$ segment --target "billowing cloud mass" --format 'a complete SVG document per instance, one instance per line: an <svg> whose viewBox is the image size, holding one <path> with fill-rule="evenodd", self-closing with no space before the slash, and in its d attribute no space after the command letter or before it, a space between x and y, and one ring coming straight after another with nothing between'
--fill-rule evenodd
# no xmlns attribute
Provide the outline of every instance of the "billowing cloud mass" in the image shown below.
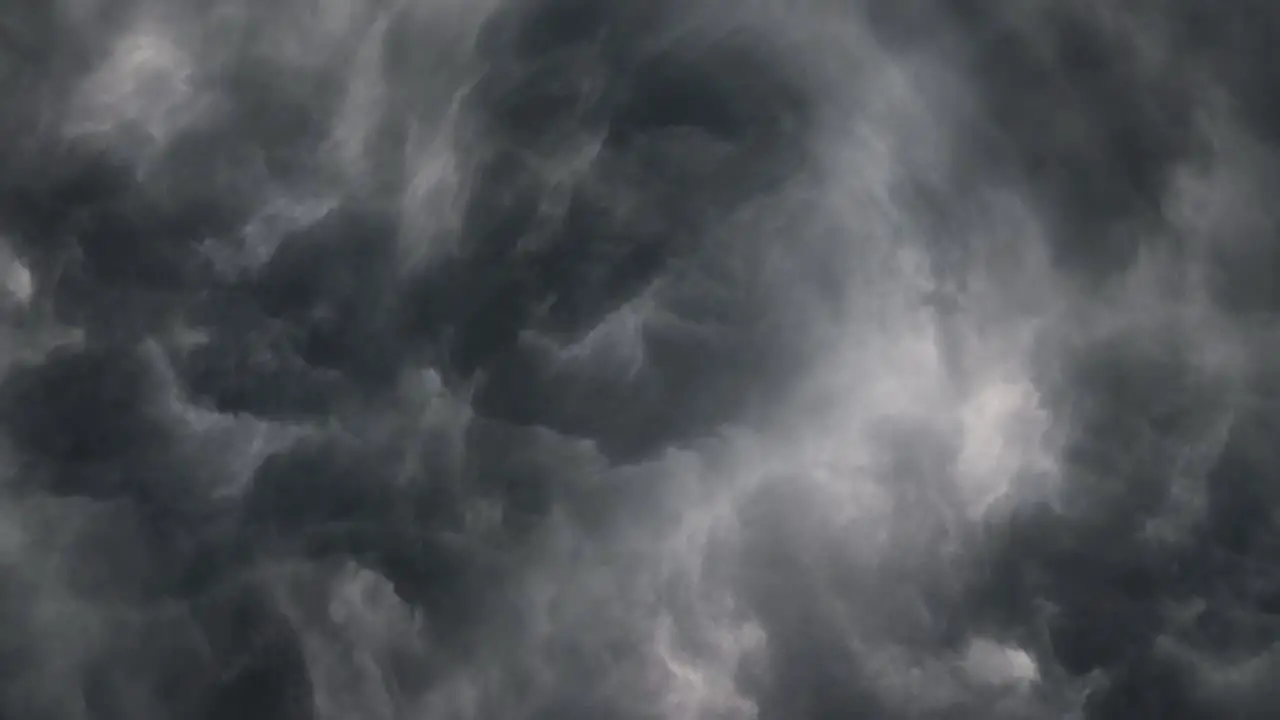
<svg viewBox="0 0 1280 720"><path fill-rule="evenodd" d="M1280 707L1280 376L1280 210L1280 16L1265 3L1194 0L976 2L869 0L16 0L0 12L0 717L6 720L1080 720L1272 718Z"/></svg>

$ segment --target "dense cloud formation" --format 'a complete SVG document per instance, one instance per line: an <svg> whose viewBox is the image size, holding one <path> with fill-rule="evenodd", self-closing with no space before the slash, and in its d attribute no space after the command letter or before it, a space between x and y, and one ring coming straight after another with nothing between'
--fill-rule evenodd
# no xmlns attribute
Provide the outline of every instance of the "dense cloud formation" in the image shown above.
<svg viewBox="0 0 1280 720"><path fill-rule="evenodd" d="M1280 16L1264 3L1181 0L1026 2L442 0L20 0L0 12L0 718L7 720L640 720L1268 718L1280 704L1280 378L1271 359L1280 348L1280 220L1269 197L1280 185Z"/></svg>

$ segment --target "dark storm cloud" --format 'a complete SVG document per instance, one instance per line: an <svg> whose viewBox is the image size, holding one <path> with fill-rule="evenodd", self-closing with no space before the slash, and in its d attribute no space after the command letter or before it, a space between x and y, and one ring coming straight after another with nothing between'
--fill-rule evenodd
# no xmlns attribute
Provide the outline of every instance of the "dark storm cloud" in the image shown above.
<svg viewBox="0 0 1280 720"><path fill-rule="evenodd" d="M464 2L107 3L21 3L0 13L0 277L3 494L0 517L0 716L20 718L992 718L1265 717L1274 704L1280 605L1274 482L1274 211L1273 13L1249 4L944 3Z"/></svg>

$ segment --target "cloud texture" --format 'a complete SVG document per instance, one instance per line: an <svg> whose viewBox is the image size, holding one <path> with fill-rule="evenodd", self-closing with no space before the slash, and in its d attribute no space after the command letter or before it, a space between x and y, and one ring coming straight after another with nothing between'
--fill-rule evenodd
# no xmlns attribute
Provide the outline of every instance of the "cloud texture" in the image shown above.
<svg viewBox="0 0 1280 720"><path fill-rule="evenodd" d="M1277 215L1280 17L1262 3L1179 0L1020 2L513 0L20 0L0 12L0 483L0 718L16 720L644 720L1269 718L1280 701L1280 407Z"/></svg>

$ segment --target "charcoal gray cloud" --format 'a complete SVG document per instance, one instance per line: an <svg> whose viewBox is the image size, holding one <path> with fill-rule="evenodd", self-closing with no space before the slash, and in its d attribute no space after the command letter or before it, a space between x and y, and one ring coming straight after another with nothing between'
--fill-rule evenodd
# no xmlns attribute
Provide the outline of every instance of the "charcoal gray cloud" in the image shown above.
<svg viewBox="0 0 1280 720"><path fill-rule="evenodd" d="M0 633L0 719L275 720L970 718L1270 718L1280 697L1280 487L1276 483L1279 218L1269 198L1280 185L1276 134L1280 16L1263 4L1176 0L1033 2L438 0L18 1L0 11Z"/></svg>

